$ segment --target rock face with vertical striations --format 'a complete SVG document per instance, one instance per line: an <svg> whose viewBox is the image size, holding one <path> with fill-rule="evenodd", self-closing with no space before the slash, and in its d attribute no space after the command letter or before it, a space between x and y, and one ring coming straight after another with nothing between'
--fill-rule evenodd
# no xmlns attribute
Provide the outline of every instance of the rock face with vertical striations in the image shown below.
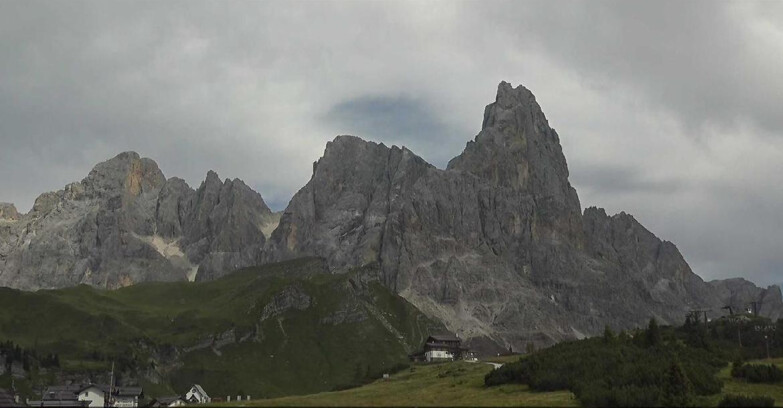
<svg viewBox="0 0 783 408"><path fill-rule="evenodd" d="M521 349L527 341L545 343L599 333L607 325L624 328L643 324L653 316L666 323L681 322L690 308L721 308L715 290L694 274L673 243L661 241L628 214L609 216L602 209L588 208L583 215L577 194L568 181L568 170L557 133L550 126L530 90L503 82L499 85L496 101L485 108L482 130L444 170L437 169L405 148L391 147L343 135L328 144L323 156L314 166L312 179L293 197L270 241L267 259L282 259L305 255L324 256L335 271L374 262L381 265L383 281L424 312L443 321L448 328L484 344L487 338L501 346Z"/></svg>
<svg viewBox="0 0 783 408"><path fill-rule="evenodd" d="M2 206L3 219L0 223L0 285L26 289L56 288L81 284L110 288L119 287L145 281L164 281L192 279L199 275L214 277L239 267L257 264L265 239L260 230L273 215L259 195L239 180L220 182L212 171L202 186L195 192L183 180L176 178L166 179L154 161L140 157L136 152L126 152L96 166L82 182L68 184L63 190L38 196L30 213L20 216L9 206Z"/></svg>

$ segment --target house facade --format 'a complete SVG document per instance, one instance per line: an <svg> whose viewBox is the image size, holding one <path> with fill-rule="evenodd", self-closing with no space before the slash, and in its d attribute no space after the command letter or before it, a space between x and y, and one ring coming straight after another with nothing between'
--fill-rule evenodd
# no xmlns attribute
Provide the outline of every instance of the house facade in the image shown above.
<svg viewBox="0 0 783 408"><path fill-rule="evenodd" d="M90 406L90 401L82 400L79 399L79 392L83 387L79 385L67 385L63 386L49 386L44 392L40 401L26 400L26 406L47 407L77 407L81 408Z"/></svg>
<svg viewBox="0 0 783 408"><path fill-rule="evenodd" d="M416 361L436 362L437 361L453 361L463 359L473 359L474 355L468 348L462 347L461 339L455 335L449 334L436 334L428 337L425 341L422 351L409 356L411 360Z"/></svg>
<svg viewBox="0 0 783 408"><path fill-rule="evenodd" d="M139 407L139 401L143 396L143 391L141 387L118 387L113 390L112 399L112 407L121 408L134 408Z"/></svg>
<svg viewBox="0 0 783 408"><path fill-rule="evenodd" d="M105 403L107 394L107 390L102 386L95 385L90 383L78 391L78 397L77 397L79 401L87 401L89 407L105 407Z"/></svg>
<svg viewBox="0 0 783 408"><path fill-rule="evenodd" d="M141 387L116 387L110 391L110 386L95 384L51 386L46 389L41 401L28 401L28 405L33 406L63 407L67 406L80 407L88 407L101 408L106 407L129 408L137 408L139 405L139 401L143 396L143 391Z"/></svg>

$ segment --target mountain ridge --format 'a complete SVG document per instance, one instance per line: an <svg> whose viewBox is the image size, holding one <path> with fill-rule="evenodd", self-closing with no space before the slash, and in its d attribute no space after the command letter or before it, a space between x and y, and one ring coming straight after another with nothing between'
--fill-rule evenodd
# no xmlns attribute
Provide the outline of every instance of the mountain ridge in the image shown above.
<svg viewBox="0 0 783 408"><path fill-rule="evenodd" d="M154 161L129 151L97 164L82 181L68 184L61 190L40 194L29 213L16 215L0 225L0 285L26 289L57 288L83 283L106 288L115 288L146 281L194 280L198 274L204 279L214 278L230 270L257 264L261 253L257 243L266 240L262 232L276 218L260 196L238 179L221 181L211 170L200 187L194 191L184 180L174 177L167 180ZM14 214L7 205L2 213Z"/></svg>
<svg viewBox="0 0 783 408"><path fill-rule="evenodd" d="M342 136L327 144L323 157L315 164L312 179L293 197L269 243L274 260L301 254L323 256L337 270L371 261L379 261L386 284L429 315L435 316L466 338L489 338L497 343L519 349L527 342L546 343L600 333L606 325L624 327L643 325L651 315L666 323L680 322L690 309L720 310L725 300L692 271L674 244L659 239L625 212L610 217L602 210L587 208L583 216L577 193L568 180L569 173L558 134L552 129L531 91L501 81L495 101L486 107L481 132L441 171L406 150ZM773 310L782 306L772 298Z"/></svg>
<svg viewBox="0 0 783 408"><path fill-rule="evenodd" d="M307 256L321 256L334 273L377 262L382 282L431 317L435 317L469 340L520 349L530 342L545 344L600 333L606 325L618 328L637 326L654 316L665 323L679 322L690 309L719 310L728 303L766 302L763 313L774 315L783 309L779 287L765 289L729 283L705 283L689 266L674 244L661 240L624 211L609 217L603 209L592 207L582 210L578 195L568 179L569 172L557 132L550 126L534 95L526 88L500 82L495 101L485 108L481 131L441 170L406 148L366 141L354 136L339 136L327 143L323 156L313 164L312 178L293 197L282 214L272 213L261 196L238 179L222 181L212 170L196 190L177 177L166 179L155 162L128 151L96 166L85 179L56 192L41 194L30 213L19 215L11 205L0 206L0 285L32 289L83 284L111 288L152 280L213 280L236 268Z"/></svg>

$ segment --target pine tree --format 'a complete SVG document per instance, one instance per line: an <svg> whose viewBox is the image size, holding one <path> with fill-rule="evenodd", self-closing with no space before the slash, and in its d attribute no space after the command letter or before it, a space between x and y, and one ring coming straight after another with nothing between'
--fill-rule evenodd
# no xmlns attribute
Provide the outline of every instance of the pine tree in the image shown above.
<svg viewBox="0 0 783 408"><path fill-rule="evenodd" d="M645 334L646 334L647 346L657 346L661 344L662 340L660 329L655 318L651 318L648 327Z"/></svg>
<svg viewBox="0 0 783 408"><path fill-rule="evenodd" d="M690 405L691 399L691 384L688 378L685 374L679 362L675 361L669 367L662 391L662 404L666 407L684 407Z"/></svg>
<svg viewBox="0 0 783 408"><path fill-rule="evenodd" d="M613 342L615 339L615 335L614 333L608 325L606 325L605 328L603 336L604 342L609 343Z"/></svg>

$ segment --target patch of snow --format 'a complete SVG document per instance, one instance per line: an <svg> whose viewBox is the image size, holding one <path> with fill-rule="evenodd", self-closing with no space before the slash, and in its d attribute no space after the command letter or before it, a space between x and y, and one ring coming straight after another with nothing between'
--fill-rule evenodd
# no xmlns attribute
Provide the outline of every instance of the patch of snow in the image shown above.
<svg viewBox="0 0 783 408"><path fill-rule="evenodd" d="M187 274L188 281L193 282L194 282L199 268L197 265L191 267Z"/></svg>
<svg viewBox="0 0 783 408"><path fill-rule="evenodd" d="M161 255L168 260L175 266L184 270L189 281L194 282L199 265L192 264L183 252L179 244L179 239L171 240L167 240L156 234L149 236L140 236L134 233L133 236L148 244L153 248Z"/></svg>
<svg viewBox="0 0 783 408"><path fill-rule="evenodd" d="M586 338L587 336L581 332L576 329L572 327L571 328L575 336L580 340Z"/></svg>
<svg viewBox="0 0 783 408"><path fill-rule="evenodd" d="M261 227L261 231L266 239L270 238L272 233L279 225L282 214L282 212L275 212L268 218L264 224L259 227Z"/></svg>

